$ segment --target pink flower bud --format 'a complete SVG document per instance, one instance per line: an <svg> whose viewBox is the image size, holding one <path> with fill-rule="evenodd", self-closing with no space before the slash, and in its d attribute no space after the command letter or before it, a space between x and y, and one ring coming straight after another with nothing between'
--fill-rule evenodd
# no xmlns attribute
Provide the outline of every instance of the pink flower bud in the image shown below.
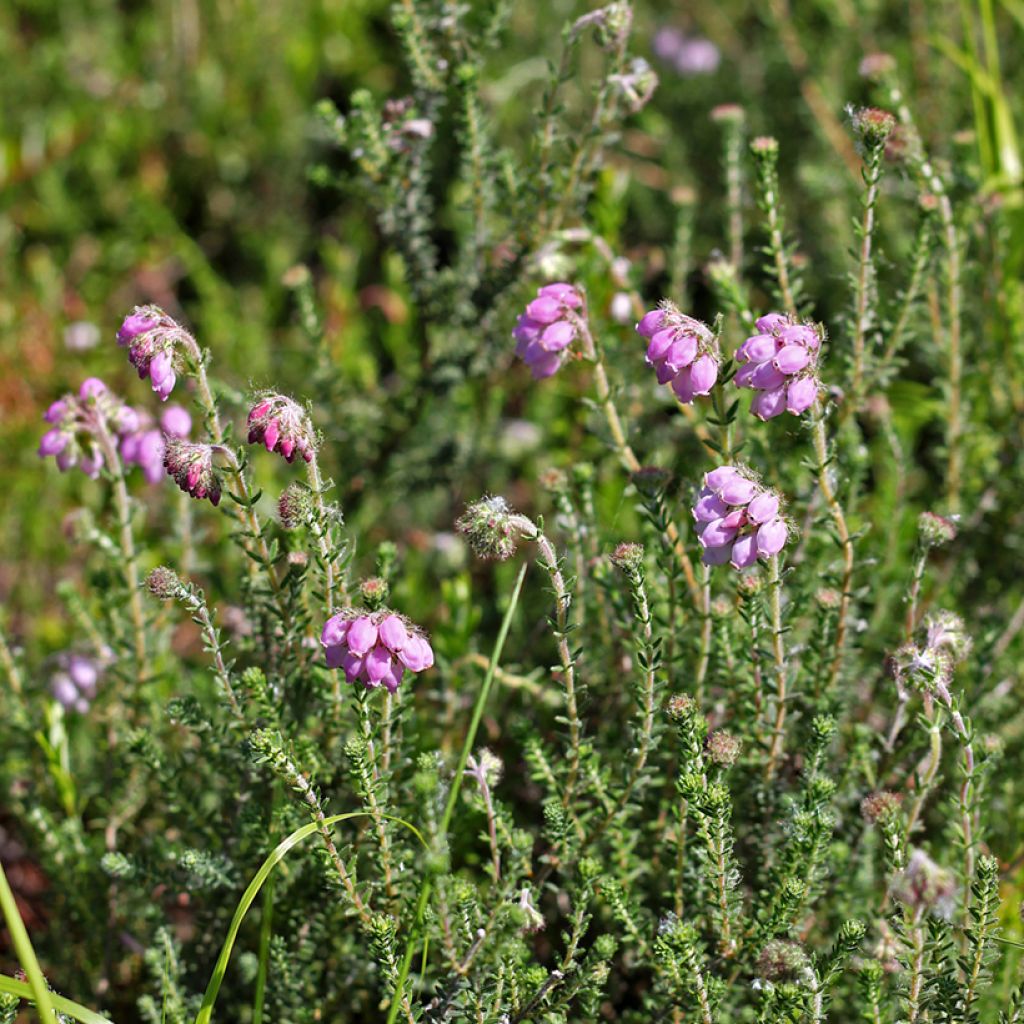
<svg viewBox="0 0 1024 1024"><path fill-rule="evenodd" d="M379 639L390 651L397 653L401 651L409 641L409 634L402 620L397 615L390 615L382 621L379 627Z"/></svg>
<svg viewBox="0 0 1024 1024"><path fill-rule="evenodd" d="M774 519L779 513L779 498L771 492L765 491L753 498L747 507L747 516L753 523L762 524Z"/></svg>
<svg viewBox="0 0 1024 1024"><path fill-rule="evenodd" d="M791 414L798 415L802 413L812 406L817 399L818 387L818 382L815 377L810 376L800 378L790 383L786 390L786 407Z"/></svg>
<svg viewBox="0 0 1024 1024"><path fill-rule="evenodd" d="M781 328L788 323L788 318L784 314L776 313L771 313L760 317L756 321L757 330L763 333L770 333Z"/></svg>
<svg viewBox="0 0 1024 1024"><path fill-rule="evenodd" d="M719 547L732 543L737 533L737 527L726 525L726 519L719 519L706 524L700 537L700 543L704 548Z"/></svg>
<svg viewBox="0 0 1024 1024"><path fill-rule="evenodd" d="M411 671L416 672L423 671L431 667L434 663L433 651L428 641L421 637L413 635L398 656L403 665Z"/></svg>
<svg viewBox="0 0 1024 1024"><path fill-rule="evenodd" d="M719 495L723 501L729 505L744 505L750 501L758 491L757 484L752 480L737 474L737 476L726 482L718 491Z"/></svg>
<svg viewBox="0 0 1024 1024"><path fill-rule="evenodd" d="M661 328L664 317L664 312L661 308L646 312L636 326L636 331L643 336L650 338Z"/></svg>
<svg viewBox="0 0 1024 1024"><path fill-rule="evenodd" d="M716 382L718 375L718 361L710 355L706 354L699 357L692 366L692 379L694 395L707 395Z"/></svg>
<svg viewBox="0 0 1024 1024"><path fill-rule="evenodd" d="M668 349L665 355L664 360L667 366L675 371L688 367L695 360L698 350L698 342L695 336L687 334L677 336Z"/></svg>
<svg viewBox="0 0 1024 1024"><path fill-rule="evenodd" d="M54 456L64 451L71 439L70 436L59 428L53 428L45 433L40 441L38 452L40 457Z"/></svg>
<svg viewBox="0 0 1024 1024"><path fill-rule="evenodd" d="M725 517L728 513L728 506L715 494L710 492L701 496L693 508L692 513L696 521L705 523Z"/></svg>
<svg viewBox="0 0 1024 1024"><path fill-rule="evenodd" d="M192 424L191 415L181 406L174 405L166 408L162 413L160 419L160 424L163 431L170 436L182 438L187 437L191 430Z"/></svg>
<svg viewBox="0 0 1024 1024"><path fill-rule="evenodd" d="M788 531L784 522L780 519L776 518L759 527L757 534L757 546L759 555L766 557L777 554L784 546L788 536Z"/></svg>
<svg viewBox="0 0 1024 1024"><path fill-rule="evenodd" d="M780 415L785 409L785 390L782 386L776 389L758 392L751 405L751 412L759 419L766 420Z"/></svg>
<svg viewBox="0 0 1024 1024"><path fill-rule="evenodd" d="M670 329L656 331L650 338L645 358L648 365L653 365L663 360L671 347L676 335L675 331Z"/></svg>
<svg viewBox="0 0 1024 1024"><path fill-rule="evenodd" d="M695 393L693 383L692 368L688 367L681 370L674 378L671 383L672 389L679 401L685 404L692 403Z"/></svg>
<svg viewBox="0 0 1024 1024"><path fill-rule="evenodd" d="M712 490L718 490L726 484L740 476L739 470L732 466L723 466L705 474L705 486Z"/></svg>
<svg viewBox="0 0 1024 1024"><path fill-rule="evenodd" d="M325 648L345 643L349 629L350 621L339 613L329 618L322 628L321 637L321 643Z"/></svg>
<svg viewBox="0 0 1024 1024"><path fill-rule="evenodd" d="M533 320L543 324L551 324L562 317L562 303L556 298L549 296L541 296L530 302L526 308L527 315Z"/></svg>
<svg viewBox="0 0 1024 1024"><path fill-rule="evenodd" d="M737 538L733 544L731 550L730 564L737 569L747 568L755 563L758 556L758 552L756 535L751 533Z"/></svg>
<svg viewBox="0 0 1024 1024"><path fill-rule="evenodd" d="M105 394L108 390L104 382L97 378L91 377L83 381L79 389L79 397L84 402L97 399L101 396Z"/></svg>
<svg viewBox="0 0 1024 1024"><path fill-rule="evenodd" d="M801 370L811 362L811 354L806 347L801 345L787 344L778 353L774 359L774 366L781 372L787 375L795 373Z"/></svg>
<svg viewBox="0 0 1024 1024"><path fill-rule="evenodd" d="M782 386L786 381L786 375L774 366L773 362L769 361L760 364L752 377L752 385L759 390L773 390Z"/></svg>
<svg viewBox="0 0 1024 1024"><path fill-rule="evenodd" d="M351 652L360 657L367 654L377 641L378 631L372 620L369 616L360 616L352 621L349 628L346 642Z"/></svg>
<svg viewBox="0 0 1024 1024"><path fill-rule="evenodd" d="M365 670L368 680L374 684L379 684L385 676L390 674L392 662L392 654L384 645L377 644L367 654L365 660Z"/></svg>
<svg viewBox="0 0 1024 1024"><path fill-rule="evenodd" d="M575 336L575 329L569 321L560 320L549 325L542 333L540 339L540 345L549 352L558 352L567 347L573 340Z"/></svg>

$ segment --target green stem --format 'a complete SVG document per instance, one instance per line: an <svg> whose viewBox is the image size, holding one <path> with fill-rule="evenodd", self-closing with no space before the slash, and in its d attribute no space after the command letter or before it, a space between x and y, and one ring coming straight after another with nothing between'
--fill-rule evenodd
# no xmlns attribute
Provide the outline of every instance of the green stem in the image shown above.
<svg viewBox="0 0 1024 1024"><path fill-rule="evenodd" d="M519 572L495 644L485 677L474 707L443 815L436 834L445 841L458 798L460 788L501 655L518 601L528 566L524 563ZM387 1019L387 1024L394 1024L399 1011L416 946L432 889L433 877L428 873L423 881L415 910L414 922L408 937Z"/></svg>
<svg viewBox="0 0 1024 1024"><path fill-rule="evenodd" d="M775 716L768 762L766 768L766 778L770 780L775 774L784 746L787 692L787 676L783 638L781 603L781 593L782 585L780 560L778 554L769 558L769 598L771 621L772 647L776 681L775 708Z"/></svg>
<svg viewBox="0 0 1024 1024"><path fill-rule="evenodd" d="M8 881L2 862L0 862L0 906L19 962L27 977L40 1019L45 1022L58 1020L47 984L35 954L26 928L19 912L15 898Z"/></svg>

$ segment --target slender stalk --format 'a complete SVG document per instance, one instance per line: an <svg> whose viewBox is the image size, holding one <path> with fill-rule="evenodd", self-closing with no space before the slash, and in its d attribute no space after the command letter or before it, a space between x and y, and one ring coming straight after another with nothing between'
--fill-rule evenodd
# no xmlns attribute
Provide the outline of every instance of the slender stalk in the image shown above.
<svg viewBox="0 0 1024 1024"><path fill-rule="evenodd" d="M863 201L863 212L860 227L860 245L857 268L855 297L853 352L852 401L850 405L852 411L856 411L862 399L866 369L865 364L868 336L875 323L874 304L876 297L876 271L872 253L876 219L876 209L883 166L884 138L880 144L870 145L863 173L866 190Z"/></svg>
<svg viewBox="0 0 1024 1024"><path fill-rule="evenodd" d="M495 644L485 677L476 701L437 834L445 842L458 797L460 787L504 646L518 602L527 568L524 562L517 577ZM413 925L410 930L395 986L395 993L388 1011L387 1024L394 1024L400 1008L401 1001L406 999L405 987L433 885L433 875L427 874L423 880L415 909Z"/></svg>
<svg viewBox="0 0 1024 1024"><path fill-rule="evenodd" d="M316 512L316 525L315 534L324 574L325 606L327 617L333 615L335 606L335 589L338 575L333 551L333 532L330 527L329 512L324 501L324 486L315 449L307 465L307 470L314 508Z"/></svg>
<svg viewBox="0 0 1024 1024"><path fill-rule="evenodd" d="M642 466L626 437L624 428L613 398L604 362L591 331L584 311L582 315L574 318L582 343L583 356L593 364L595 388L599 405L606 419L612 439L614 449L626 471L632 475L638 472ZM664 533L683 571L693 604L699 608L700 594L693 566L675 524L669 521Z"/></svg>
<svg viewBox="0 0 1024 1024"><path fill-rule="evenodd" d="M105 462L112 476L114 498L118 516L119 538L133 630L134 654L139 677L145 674L147 662L147 651L144 612L139 583L138 567L131 518L131 503L126 484L123 464L118 449L103 417L95 415L96 434Z"/></svg>
<svg viewBox="0 0 1024 1024"><path fill-rule="evenodd" d="M713 621L711 611L711 571L709 566L701 565L701 598L700 613L701 621L700 644L700 654L695 679L695 696L698 706L703 706L704 689L711 658L713 634Z"/></svg>
<svg viewBox="0 0 1024 1024"><path fill-rule="evenodd" d="M578 779L581 756L581 736L582 724L578 712L576 689L575 663L569 642L569 612L571 597L560 568L556 551L546 536L528 518L516 516L515 521L523 536L537 544L540 554L539 564L549 577L555 597L555 612L554 631L562 672L562 680L565 691L567 723L569 729L570 753L562 801L563 808L570 808Z"/></svg>
<svg viewBox="0 0 1024 1024"><path fill-rule="evenodd" d="M779 555L774 555L769 560L769 601L771 625L772 647L776 686L775 699L775 715L768 761L766 766L765 775L768 780L773 778L779 763L784 745L787 708L787 670L785 660L781 604L782 581Z"/></svg>
<svg viewBox="0 0 1024 1024"><path fill-rule="evenodd" d="M935 783L941 763L942 749L941 723L932 697L925 695L924 702L925 716L929 726L929 757L923 772L919 778L919 790L907 819L905 830L905 846L909 844L929 794Z"/></svg>
<svg viewBox="0 0 1024 1024"><path fill-rule="evenodd" d="M393 880L393 870L390 840L376 790L384 782L378 762L369 710L369 692L361 689L356 691L356 700L360 727L365 747L370 776L366 781L365 790L366 804L372 818L377 836L380 853L380 862L386 897L389 902L393 901L396 895Z"/></svg>
<svg viewBox="0 0 1024 1024"><path fill-rule="evenodd" d="M848 615L852 594L852 579L854 568L854 556L853 543L842 506L836 496L830 476L829 467L831 462L825 430L825 410L819 398L814 408L812 432L819 488L833 521L842 551L843 559L843 572L840 588L840 600L836 626L835 651L829 671L828 691L836 686L842 665L848 626Z"/></svg>

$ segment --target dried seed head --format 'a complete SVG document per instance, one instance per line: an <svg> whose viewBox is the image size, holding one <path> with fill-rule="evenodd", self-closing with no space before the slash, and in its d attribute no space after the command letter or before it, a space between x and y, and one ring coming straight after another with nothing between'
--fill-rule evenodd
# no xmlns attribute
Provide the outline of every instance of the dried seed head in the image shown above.
<svg viewBox="0 0 1024 1024"><path fill-rule="evenodd" d="M892 892L896 899L914 909L927 909L942 917L948 917L952 911L956 886L954 874L933 861L923 850L914 849L906 867L893 881Z"/></svg>

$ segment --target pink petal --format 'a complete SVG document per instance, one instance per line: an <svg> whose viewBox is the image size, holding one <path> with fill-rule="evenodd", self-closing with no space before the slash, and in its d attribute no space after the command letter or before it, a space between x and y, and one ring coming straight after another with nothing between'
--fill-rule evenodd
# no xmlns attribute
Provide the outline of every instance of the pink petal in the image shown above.
<svg viewBox="0 0 1024 1024"><path fill-rule="evenodd" d="M550 353L560 351L568 346L574 338L575 330L569 321L561 320L548 326L541 335L539 344Z"/></svg>
<svg viewBox="0 0 1024 1024"><path fill-rule="evenodd" d="M636 331L643 336L650 338L660 329L664 318L664 311L660 309L656 309L646 313L636 325Z"/></svg>
<svg viewBox="0 0 1024 1024"><path fill-rule="evenodd" d="M770 556L778 553L784 546L788 536L788 531L784 522L780 519L774 519L763 525L757 530L757 543L758 553L762 556Z"/></svg>
<svg viewBox="0 0 1024 1024"><path fill-rule="evenodd" d="M718 361L712 356L706 354L697 359L692 366L692 377L694 394L707 395L716 382L718 374Z"/></svg>
<svg viewBox="0 0 1024 1024"><path fill-rule="evenodd" d="M755 563L758 556L756 537L754 534L748 534L737 539L732 547L730 562L736 569L743 569Z"/></svg>
<svg viewBox="0 0 1024 1024"><path fill-rule="evenodd" d="M388 647L392 652L397 653L402 650L409 640L409 634L402 620L397 615L390 615L382 621L378 629L379 640Z"/></svg>
<svg viewBox="0 0 1024 1024"><path fill-rule="evenodd" d="M778 515L779 507L779 499L775 494L766 491L753 498L747 507L747 516L753 523L762 524L774 519Z"/></svg>
<svg viewBox="0 0 1024 1024"><path fill-rule="evenodd" d="M681 370L673 379L671 385L672 389L679 401L685 404L693 402L694 392L692 385L692 378L691 369L688 367Z"/></svg>
<svg viewBox="0 0 1024 1024"><path fill-rule="evenodd" d="M774 365L781 372L788 375L795 373L807 366L811 359L811 355L807 348L801 345L786 344L774 358Z"/></svg>
<svg viewBox="0 0 1024 1024"><path fill-rule="evenodd" d="M785 409L785 388L781 387L760 392L755 396L751 406L751 411L758 419L766 420L779 416Z"/></svg>
<svg viewBox="0 0 1024 1024"><path fill-rule="evenodd" d="M349 648L352 653L360 657L366 655L376 643L378 634L377 628L369 616L360 616L352 621L349 627L346 640Z"/></svg>

